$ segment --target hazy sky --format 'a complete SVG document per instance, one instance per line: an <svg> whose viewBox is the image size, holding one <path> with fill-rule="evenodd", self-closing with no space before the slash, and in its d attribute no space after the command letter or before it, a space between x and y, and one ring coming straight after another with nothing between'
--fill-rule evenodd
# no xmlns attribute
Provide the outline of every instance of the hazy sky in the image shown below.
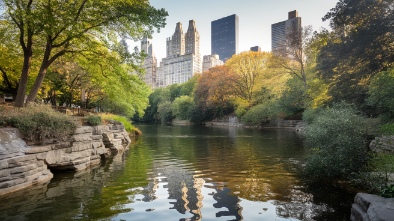
<svg viewBox="0 0 394 221"><path fill-rule="evenodd" d="M182 22L184 34L187 30L189 20L195 20L197 29L200 35L200 50L201 56L211 54L211 21L219 19L233 14L237 14L239 18L239 52L246 51L255 46L260 46L263 51L271 51L271 24L287 20L288 12L293 10L297 10L299 15L302 19L302 26L311 25L314 30L319 30L321 26L328 28L329 22L322 22L321 18L335 6L338 0L150 0L151 5L157 8L165 8L169 15L166 22L168 24L158 33L153 33L153 50L159 62L162 58L166 56L166 38L171 37L175 30L176 22ZM134 44L140 48L140 42Z"/></svg>

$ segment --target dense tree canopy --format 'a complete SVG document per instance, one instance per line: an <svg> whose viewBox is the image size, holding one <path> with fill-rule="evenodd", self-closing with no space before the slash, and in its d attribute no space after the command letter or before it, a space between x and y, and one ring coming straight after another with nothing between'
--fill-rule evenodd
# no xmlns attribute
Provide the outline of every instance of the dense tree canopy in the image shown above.
<svg viewBox="0 0 394 221"><path fill-rule="evenodd" d="M267 70L269 66L271 57L272 57L270 53L262 52L244 52L237 54L232 57L226 62L226 66L230 67L230 68L238 77L235 87L237 91L236 93L238 97L246 101L247 103L252 104L256 94L261 88L264 79L264 75L267 75Z"/></svg>
<svg viewBox="0 0 394 221"><path fill-rule="evenodd" d="M380 0L376 1L366 0L340 0L337 4L323 19L330 20L334 33L330 35L326 46L322 48L317 59L319 72L324 79L330 84L330 93L336 101L344 100L362 105L365 101L368 84L370 77L383 70L387 70L394 63L394 2L391 0Z"/></svg>
<svg viewBox="0 0 394 221"><path fill-rule="evenodd" d="M137 39L152 33L154 27L159 28L164 26L164 17L168 14L162 9L158 10L149 5L149 2L144 0L135 1L131 0L101 1L97 0L57 1L30 0L26 1L11 0L4 0L5 11L2 16L6 22L5 26L8 26L12 32L18 32L19 44L23 52L23 67L21 72L16 103L17 106L23 106L28 82L33 60L37 59L40 61L38 74L27 98L27 102L33 102L45 78L49 66L60 57L68 53L83 53L89 51L93 54L100 45L108 46L108 34L115 33L117 37ZM36 58L33 54L40 54ZM4 26L0 29L4 30Z"/></svg>

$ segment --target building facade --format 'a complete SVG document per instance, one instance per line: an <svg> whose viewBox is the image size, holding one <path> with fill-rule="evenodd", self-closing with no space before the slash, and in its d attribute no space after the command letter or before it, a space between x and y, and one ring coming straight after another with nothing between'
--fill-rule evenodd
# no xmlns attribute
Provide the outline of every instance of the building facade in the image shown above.
<svg viewBox="0 0 394 221"><path fill-rule="evenodd" d="M144 61L143 64L143 68L146 70L144 79L145 83L153 88L157 87L156 83L157 71L157 60L153 52L153 48L152 44L150 40L146 38L144 38L141 42L141 51L145 53L147 56Z"/></svg>
<svg viewBox="0 0 394 221"><path fill-rule="evenodd" d="M223 65L224 63L223 61L219 59L219 55L215 54L213 55L207 55L203 56L203 72L204 72L211 68L216 66Z"/></svg>
<svg viewBox="0 0 394 221"><path fill-rule="evenodd" d="M161 60L157 73L157 87L165 87L172 84L178 84L186 82L196 74L202 72L202 67L200 53L200 37L194 20L190 20L188 28L184 35L182 25L179 21L176 25L176 30L171 38L167 38L166 46L166 57Z"/></svg>
<svg viewBox="0 0 394 221"><path fill-rule="evenodd" d="M301 31L301 27L302 25L301 21L301 17L298 16L298 12L295 10L288 13L288 20L276 23L271 25L271 49L274 54L284 43L289 34L289 31L294 27Z"/></svg>
<svg viewBox="0 0 394 221"><path fill-rule="evenodd" d="M234 14L211 22L211 54L218 54L221 60L225 62L233 55L238 53L239 42L239 30L238 32L239 24L239 20L238 16Z"/></svg>

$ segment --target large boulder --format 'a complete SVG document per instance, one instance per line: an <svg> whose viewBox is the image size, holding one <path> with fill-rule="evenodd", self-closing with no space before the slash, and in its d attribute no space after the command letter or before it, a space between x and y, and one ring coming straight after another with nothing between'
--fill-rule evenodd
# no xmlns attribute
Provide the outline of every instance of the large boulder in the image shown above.
<svg viewBox="0 0 394 221"><path fill-rule="evenodd" d="M387 153L394 154L394 136L383 136L381 137L376 137L370 144L370 149L375 152L382 153Z"/></svg>
<svg viewBox="0 0 394 221"><path fill-rule="evenodd" d="M390 221L394 220L394 198L386 198L375 195L363 193L358 193L355 198L354 203L351 210L351 221Z"/></svg>

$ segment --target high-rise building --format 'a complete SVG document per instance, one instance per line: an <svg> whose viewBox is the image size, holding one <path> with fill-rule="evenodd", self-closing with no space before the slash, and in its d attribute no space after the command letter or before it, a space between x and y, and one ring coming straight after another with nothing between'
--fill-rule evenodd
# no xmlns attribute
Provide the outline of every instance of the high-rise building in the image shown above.
<svg viewBox="0 0 394 221"><path fill-rule="evenodd" d="M271 25L271 49L274 54L283 44L289 34L289 31L294 30L293 28L295 28L299 30L301 30L301 17L298 17L298 13L295 9L294 11L290 11L288 14L288 20L276 23Z"/></svg>
<svg viewBox="0 0 394 221"><path fill-rule="evenodd" d="M200 37L194 20L190 20L188 28L186 34L183 33L182 25L179 21L176 25L176 29L172 37L167 39L167 53L166 58L163 58L158 69L157 83L158 87L164 87L172 84L179 83L183 83L188 81L193 75L197 73L201 73L200 41Z"/></svg>
<svg viewBox="0 0 394 221"><path fill-rule="evenodd" d="M234 55L238 53L238 43L239 39L238 34L239 20L238 16L234 14L211 22L211 54L218 54L221 60L226 61Z"/></svg>
<svg viewBox="0 0 394 221"><path fill-rule="evenodd" d="M219 59L219 55L215 54L213 55L207 55L203 56L203 72L204 72L211 68L219 65L223 65L224 63L223 61Z"/></svg>
<svg viewBox="0 0 394 221"><path fill-rule="evenodd" d="M147 56L144 61L143 66L146 71L144 80L146 84L151 86L153 88L157 87L156 86L157 63L156 57L154 56L152 43L149 39L145 38L141 41L141 51L143 51Z"/></svg>

